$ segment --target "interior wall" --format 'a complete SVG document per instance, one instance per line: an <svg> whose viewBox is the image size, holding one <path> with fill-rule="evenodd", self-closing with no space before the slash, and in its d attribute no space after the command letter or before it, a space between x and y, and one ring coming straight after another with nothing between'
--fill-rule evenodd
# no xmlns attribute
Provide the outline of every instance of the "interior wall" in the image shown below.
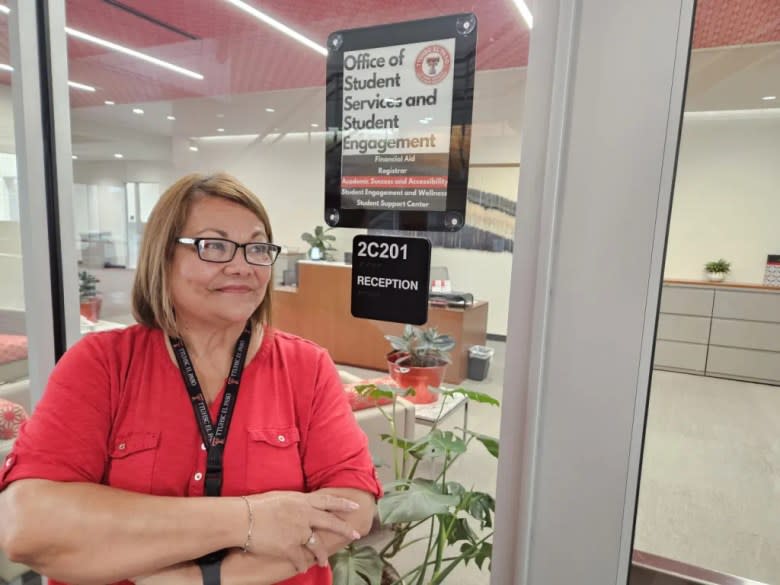
<svg viewBox="0 0 780 585"><path fill-rule="evenodd" d="M19 223L10 221L0 221L0 310L5 309L24 310L24 301L22 271L21 238Z"/></svg>
<svg viewBox="0 0 780 585"><path fill-rule="evenodd" d="M703 266L706 262L723 258L732 263L729 281L762 284L767 254L780 254L780 110L774 117L767 117L713 119L706 117L686 116L684 120L671 217L665 272L665 278L701 280L704 276Z"/></svg>

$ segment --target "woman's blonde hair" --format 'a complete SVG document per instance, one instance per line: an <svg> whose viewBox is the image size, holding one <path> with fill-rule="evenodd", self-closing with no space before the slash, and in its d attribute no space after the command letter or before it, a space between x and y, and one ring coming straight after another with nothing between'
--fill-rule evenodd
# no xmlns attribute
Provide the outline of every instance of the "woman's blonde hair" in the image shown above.
<svg viewBox="0 0 780 585"><path fill-rule="evenodd" d="M215 197L234 202L248 209L258 217L265 228L269 242L273 242L272 231L267 212L257 196L235 178L225 173L205 175L195 173L183 177L167 189L155 206L144 231L132 293L133 315L138 322L148 327L162 329L168 336L179 337L170 288L170 268L178 238L187 221L193 202L202 197ZM271 306L271 293L267 290L263 300L250 319L253 325L270 322Z"/></svg>

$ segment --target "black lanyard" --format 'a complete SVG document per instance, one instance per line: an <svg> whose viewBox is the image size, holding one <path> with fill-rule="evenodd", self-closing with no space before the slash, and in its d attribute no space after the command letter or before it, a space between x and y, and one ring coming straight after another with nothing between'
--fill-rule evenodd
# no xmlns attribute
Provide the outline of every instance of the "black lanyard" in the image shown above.
<svg viewBox="0 0 780 585"><path fill-rule="evenodd" d="M184 343L181 339L169 338L185 384L190 397L196 419L199 425L203 442L207 449L207 462L205 484L205 496L219 496L221 491L222 475L222 463L224 448L237 395L251 338L251 326L248 322L236 344L232 363L215 427L212 423L207 402L203 393Z"/></svg>

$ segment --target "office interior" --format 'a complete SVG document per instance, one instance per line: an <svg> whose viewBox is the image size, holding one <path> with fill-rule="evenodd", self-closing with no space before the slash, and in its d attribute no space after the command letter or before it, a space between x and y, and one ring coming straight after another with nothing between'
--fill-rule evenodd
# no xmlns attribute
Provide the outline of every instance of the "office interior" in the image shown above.
<svg viewBox="0 0 780 585"><path fill-rule="evenodd" d="M698 1L665 264L636 526L632 584L725 583L729 574L763 584L780 583L780 438L780 293L769 256L780 255L780 172L777 162L780 125L780 15L774 2L740 3L704 0ZM65 3L68 26L151 54L204 75L197 80L71 35L68 42L69 80L73 82L69 93L73 182L70 208L78 270L95 275L101 303L99 319L82 318L83 333L132 324L130 290L146 220L159 196L177 177L190 172L229 171L256 192L268 209L277 243L284 246L273 279L274 325L313 339L329 349L346 378L373 379L385 377L383 336L401 325L363 322L348 315L347 254L359 229L335 229L333 260L311 260L301 234L323 224L325 94L323 61L293 40L265 28L251 14L219 3L199 3L195 12L173 3L138 3L143 17L110 3L80 0ZM522 213L522 195L517 188L522 169L521 144L530 30L514 4L508 1L440 7L410 1L402 13L379 2L337 8L298 1L273 7L277 18L322 40L333 30L471 10L480 22L471 147L467 225L488 236L487 243L454 238L434 246L431 260L454 290L473 294L473 307L431 307L431 322L458 338L457 357L444 382L502 396L516 212ZM25 349L23 276L10 63L7 45L0 52L0 306L0 396L33 411ZM468 454L454 472L488 492L496 487L496 460L485 453ZM468 412L468 429L498 437L500 410L472 403ZM468 379L468 348L483 344L495 350L485 380ZM471 565L454 572L449 581L461 585L488 584L490 574ZM709 281L703 265L723 257L732 267L724 282ZM0 560L0 579L20 583L27 573ZM342 341L351 335L373 340L362 348ZM8 27L0 13L0 35L7 40ZM461 426L460 415L446 422Z"/></svg>

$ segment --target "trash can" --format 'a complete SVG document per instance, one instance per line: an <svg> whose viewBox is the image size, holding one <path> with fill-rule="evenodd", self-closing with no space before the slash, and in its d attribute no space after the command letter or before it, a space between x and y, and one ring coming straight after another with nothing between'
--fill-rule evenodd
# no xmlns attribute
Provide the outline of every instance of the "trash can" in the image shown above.
<svg viewBox="0 0 780 585"><path fill-rule="evenodd" d="M475 345L469 348L468 366L467 378L477 381L483 381L487 376L491 359L494 353L494 349L486 346Z"/></svg>

